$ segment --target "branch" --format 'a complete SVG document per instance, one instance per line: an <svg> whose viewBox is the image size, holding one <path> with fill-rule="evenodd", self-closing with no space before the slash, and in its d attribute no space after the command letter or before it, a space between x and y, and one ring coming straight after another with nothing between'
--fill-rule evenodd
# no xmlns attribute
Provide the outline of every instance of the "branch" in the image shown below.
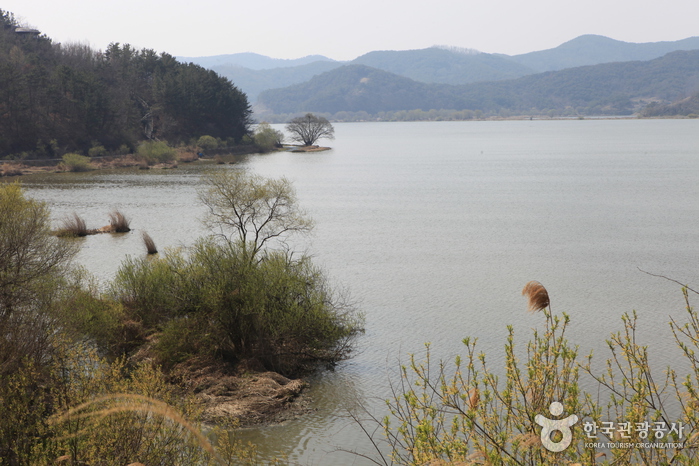
<svg viewBox="0 0 699 466"><path fill-rule="evenodd" d="M651 276L652 276L665 279L678 284L684 288L696 294L699 294L699 292L680 282L671 278L667 277L663 275L655 274L645 271L637 267L639 271L640 271Z"/></svg>

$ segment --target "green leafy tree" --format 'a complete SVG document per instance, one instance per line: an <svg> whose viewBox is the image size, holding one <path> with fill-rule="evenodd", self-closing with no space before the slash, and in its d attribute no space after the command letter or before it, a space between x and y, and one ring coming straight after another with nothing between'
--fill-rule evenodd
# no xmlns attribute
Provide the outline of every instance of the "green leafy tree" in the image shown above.
<svg viewBox="0 0 699 466"><path fill-rule="evenodd" d="M254 137L255 142L262 150L269 151L276 147L281 147L284 140L284 133L273 128L266 121L259 124L255 130Z"/></svg>
<svg viewBox="0 0 699 466"><path fill-rule="evenodd" d="M318 139L323 138L334 139L334 127L326 118L317 116L308 112L305 116L292 119L286 126L286 130L291 134L291 139L301 143L306 146L314 145Z"/></svg>

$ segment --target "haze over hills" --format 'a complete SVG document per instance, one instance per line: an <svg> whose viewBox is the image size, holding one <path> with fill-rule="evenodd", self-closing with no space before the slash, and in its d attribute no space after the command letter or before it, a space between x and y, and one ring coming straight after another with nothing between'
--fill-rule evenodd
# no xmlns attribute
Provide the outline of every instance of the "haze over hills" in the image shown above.
<svg viewBox="0 0 699 466"><path fill-rule="evenodd" d="M347 65L314 77L310 81L280 89L266 91L259 96L259 105L270 113L291 113L311 111L332 114L339 112L366 112L373 115L383 112L418 109L425 111L432 109L445 109L478 111L496 115L505 113L526 114L567 113L589 115L627 115L653 101L671 101L686 97L699 90L699 50L674 52L653 60L600 64L529 75L513 80L475 83L464 85L428 84L364 65Z"/></svg>
<svg viewBox="0 0 699 466"><path fill-rule="evenodd" d="M699 37L693 37L677 41L672 41L645 43L631 43L615 40L601 35L583 35L552 49L511 56L504 56L515 62L540 72L551 71L580 66L614 62L637 61L647 61L677 50L694 50L699 49Z"/></svg>
<svg viewBox="0 0 699 466"><path fill-rule="evenodd" d="M275 59L252 53L245 53L208 57L180 58L207 67L228 78L247 94L251 102L256 102L259 94L268 89L281 88L304 82L319 74L349 64L361 64L427 83L464 84L485 81L500 81L542 72L580 66L622 61L649 60L660 57L671 51L699 49L699 36L673 42L629 43L595 35L583 35L551 49L518 55L489 54L455 48L433 47L419 50L370 52L349 62L335 61L323 56L313 55L294 60Z"/></svg>
<svg viewBox="0 0 699 466"><path fill-rule="evenodd" d="M278 68L286 68L305 65L312 62L324 61L335 62L333 60L321 55L310 55L305 57L294 59L280 59L268 57L257 53L246 52L244 53L228 54L202 57L176 57L178 61L186 63L190 62L206 68L210 68L218 66L237 67L242 67L254 70L260 70Z"/></svg>
<svg viewBox="0 0 699 466"><path fill-rule="evenodd" d="M361 56L350 63L369 66L403 76L426 83L463 84L482 81L494 81L518 77L537 72L530 67L514 62L506 57L484 53L463 53L458 50L439 47L432 47L428 49L400 51L374 51Z"/></svg>

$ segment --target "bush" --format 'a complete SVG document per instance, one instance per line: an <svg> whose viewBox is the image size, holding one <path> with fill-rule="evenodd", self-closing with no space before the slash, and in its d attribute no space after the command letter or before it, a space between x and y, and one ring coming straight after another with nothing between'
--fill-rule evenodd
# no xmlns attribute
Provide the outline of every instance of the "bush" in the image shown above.
<svg viewBox="0 0 699 466"><path fill-rule="evenodd" d="M118 272L110 296L122 303L132 319L141 321L152 331L162 331L155 348L161 362L170 366L191 356L212 356L231 362L255 357L268 369L290 374L304 369L305 365L313 361L336 361L346 357L351 337L361 330L361 318L346 300L332 292L323 274L312 265L309 258L293 259L282 253L271 253L253 262L245 248L204 240L185 253L172 251L163 258L128 260Z"/></svg>
<svg viewBox="0 0 699 466"><path fill-rule="evenodd" d="M100 145L95 145L89 149L87 154L91 157L98 157L107 155L107 151L104 146Z"/></svg>
<svg viewBox="0 0 699 466"><path fill-rule="evenodd" d="M213 137L208 135L204 135L199 138L197 142L197 146L204 150L213 150L219 148L219 143L217 139Z"/></svg>
<svg viewBox="0 0 699 466"><path fill-rule="evenodd" d="M254 142L264 151L269 151L282 145L284 140L284 136L283 132L273 129L267 122L262 122L257 127L254 134Z"/></svg>
<svg viewBox="0 0 699 466"><path fill-rule="evenodd" d="M176 150L163 141L147 141L139 144L136 153L138 158L149 165L152 165L156 163L164 163L173 161L176 154Z"/></svg>
<svg viewBox="0 0 699 466"><path fill-rule="evenodd" d="M90 163L90 158L79 154L73 153L69 153L62 156L63 163L69 171L74 172L80 172L89 170L91 168Z"/></svg>

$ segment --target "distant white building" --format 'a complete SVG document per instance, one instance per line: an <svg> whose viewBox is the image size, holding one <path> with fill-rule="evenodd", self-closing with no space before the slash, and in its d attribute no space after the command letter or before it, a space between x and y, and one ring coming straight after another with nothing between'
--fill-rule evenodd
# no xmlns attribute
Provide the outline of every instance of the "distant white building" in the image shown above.
<svg viewBox="0 0 699 466"><path fill-rule="evenodd" d="M34 35L35 36L40 34L40 31L36 29L24 27L17 27L14 32L18 34L30 36L30 35Z"/></svg>

